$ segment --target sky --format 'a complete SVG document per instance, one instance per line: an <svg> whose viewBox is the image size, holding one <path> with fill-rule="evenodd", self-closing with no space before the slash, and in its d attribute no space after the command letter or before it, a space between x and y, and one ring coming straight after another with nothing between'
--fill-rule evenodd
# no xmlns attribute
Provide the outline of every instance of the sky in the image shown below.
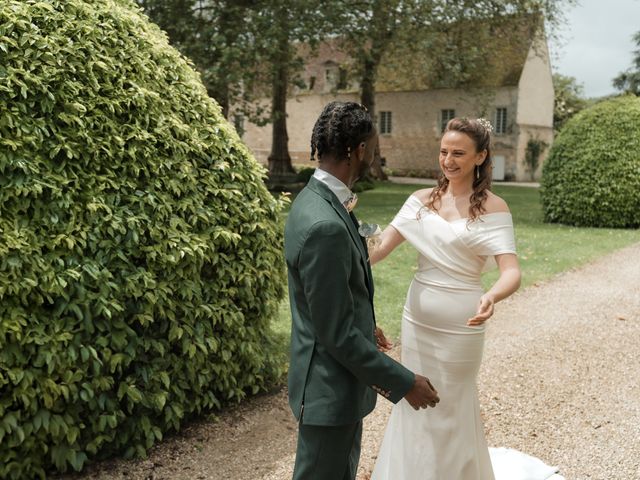
<svg viewBox="0 0 640 480"><path fill-rule="evenodd" d="M612 87L612 79L632 66L633 51L638 48L632 41L632 35L640 30L640 0L578 0L580 4L566 11L567 24L559 30L561 38L559 42L550 42L553 72L573 77L583 86L583 92L586 97L599 97L618 92Z"/></svg>

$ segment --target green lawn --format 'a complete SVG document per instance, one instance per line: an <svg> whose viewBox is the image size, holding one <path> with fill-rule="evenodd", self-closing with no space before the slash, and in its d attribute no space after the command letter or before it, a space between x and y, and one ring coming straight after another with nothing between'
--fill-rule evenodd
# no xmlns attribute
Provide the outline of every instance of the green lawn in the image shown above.
<svg viewBox="0 0 640 480"><path fill-rule="evenodd" d="M493 191L507 201L513 214L518 254L523 275L522 288L550 278L559 273L584 264L600 256L630 244L640 241L640 230L579 228L543 223L537 188L502 186L494 186ZM401 314L407 289L414 273L416 260L415 250L405 242L386 259L373 267L376 288L375 305L378 323L390 338L397 339L399 335ZM360 220L370 223L377 223L384 227L390 222L409 194L423 186L380 183L375 189L361 193L355 212ZM283 353L287 350L290 325L288 301L284 300L279 317L274 323L274 328L282 342ZM497 277L497 271L486 273L482 280L487 288Z"/></svg>

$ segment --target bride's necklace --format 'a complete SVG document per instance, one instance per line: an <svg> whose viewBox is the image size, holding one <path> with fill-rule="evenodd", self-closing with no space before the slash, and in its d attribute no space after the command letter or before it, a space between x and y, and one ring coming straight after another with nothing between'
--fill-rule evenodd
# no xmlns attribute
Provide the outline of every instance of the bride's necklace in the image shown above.
<svg viewBox="0 0 640 480"><path fill-rule="evenodd" d="M456 204L460 201L464 201L468 202L473 192L471 191L464 194L452 195L454 194L448 193L443 193L442 198L446 200L455 204Z"/></svg>

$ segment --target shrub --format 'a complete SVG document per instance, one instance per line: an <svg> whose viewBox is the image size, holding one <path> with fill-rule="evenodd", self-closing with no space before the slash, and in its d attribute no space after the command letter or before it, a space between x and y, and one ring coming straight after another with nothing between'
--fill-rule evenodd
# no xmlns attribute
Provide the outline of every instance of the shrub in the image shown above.
<svg viewBox="0 0 640 480"><path fill-rule="evenodd" d="M352 186L351 190L356 193L360 193L365 191L370 190L375 188L375 183L372 181L365 179L363 179L358 181Z"/></svg>
<svg viewBox="0 0 640 480"><path fill-rule="evenodd" d="M265 170L256 163L206 92L192 66L168 45L165 35L145 18L132 0L0 0L0 233L0 478L43 478L47 470L81 469L86 460L121 453L126 456L141 455L168 430L177 430L185 418L263 389L282 374L282 365L272 358L269 323L284 293L284 264L281 254L281 202L270 195L264 185Z"/></svg>
<svg viewBox="0 0 640 480"><path fill-rule="evenodd" d="M532 138L528 140L525 150L525 165L529 171L531 180L534 181L536 173L539 165L540 157L543 152L548 146L548 144L538 138Z"/></svg>
<svg viewBox="0 0 640 480"><path fill-rule="evenodd" d="M313 175L315 171L315 167L303 167L297 171L296 180L297 182L301 182L305 184L308 183L309 180Z"/></svg>
<svg viewBox="0 0 640 480"><path fill-rule="evenodd" d="M544 165L541 186L541 200L546 221L579 226L634 228L640 227L640 129L640 98L625 96L602 102L580 112L568 122L555 140L547 160Z"/></svg>
<svg viewBox="0 0 640 480"><path fill-rule="evenodd" d="M301 167L297 172L296 179L297 181L306 185L315 172L316 167ZM372 181L365 179L361 179L356 182L352 187L352 191L356 193L360 193L364 191L374 189L376 184Z"/></svg>

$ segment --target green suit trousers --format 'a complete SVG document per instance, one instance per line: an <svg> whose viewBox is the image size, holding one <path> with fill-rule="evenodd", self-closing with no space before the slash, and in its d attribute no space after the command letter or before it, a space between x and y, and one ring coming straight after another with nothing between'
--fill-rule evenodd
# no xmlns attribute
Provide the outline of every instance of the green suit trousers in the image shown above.
<svg viewBox="0 0 640 480"><path fill-rule="evenodd" d="M355 480L360 453L362 432L362 421L342 426L320 426L299 424L297 452L293 476L293 480Z"/></svg>

